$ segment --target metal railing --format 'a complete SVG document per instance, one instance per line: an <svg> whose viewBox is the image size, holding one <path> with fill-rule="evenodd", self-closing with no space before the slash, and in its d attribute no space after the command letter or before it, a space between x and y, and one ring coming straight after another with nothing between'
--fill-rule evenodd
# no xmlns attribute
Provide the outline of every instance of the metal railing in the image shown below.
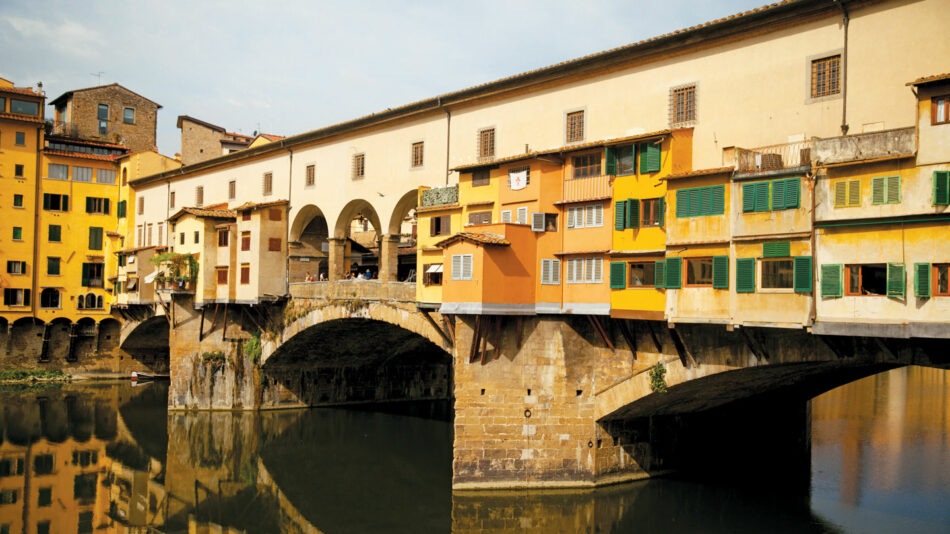
<svg viewBox="0 0 950 534"><path fill-rule="evenodd" d="M738 148L736 154L737 172L763 172L809 166L811 162L811 152L812 142L804 141L766 146L750 149Z"/></svg>
<svg viewBox="0 0 950 534"><path fill-rule="evenodd" d="M587 177L566 179L563 183L563 201L568 202L581 201L612 197L612 192L611 177L608 175L601 175Z"/></svg>

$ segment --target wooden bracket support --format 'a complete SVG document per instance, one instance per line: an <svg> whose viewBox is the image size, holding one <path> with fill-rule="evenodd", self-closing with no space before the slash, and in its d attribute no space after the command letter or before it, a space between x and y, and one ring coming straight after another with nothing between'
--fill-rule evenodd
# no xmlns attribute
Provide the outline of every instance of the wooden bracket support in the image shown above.
<svg viewBox="0 0 950 534"><path fill-rule="evenodd" d="M587 317L595 331L598 333L602 340L611 350L616 350L612 342L611 342L607 333L603 326L597 317L592 315L587 315Z"/></svg>
<svg viewBox="0 0 950 534"><path fill-rule="evenodd" d="M469 361L470 363L474 362L476 357L481 333L481 316L477 315L475 318L475 324L473 330L473 335L470 348Z"/></svg>
<svg viewBox="0 0 950 534"><path fill-rule="evenodd" d="M747 346L754 356L761 361L769 361L769 356L750 332L748 328L743 327L739 328L746 342Z"/></svg>
<svg viewBox="0 0 950 534"><path fill-rule="evenodd" d="M438 333L442 337L445 342L451 346L455 346L453 340L439 325L432 317L429 312L429 310L424 309L420 309L420 311L427 321Z"/></svg>
<svg viewBox="0 0 950 534"><path fill-rule="evenodd" d="M662 353L662 347L652 323L653 322L647 321L647 325L653 342L655 346L657 353Z"/></svg>
<svg viewBox="0 0 950 534"><path fill-rule="evenodd" d="M682 364L686 368L690 368L696 365L696 362L684 341L678 330L672 327L669 331L675 347Z"/></svg>
<svg viewBox="0 0 950 534"><path fill-rule="evenodd" d="M201 316L199 326L199 341L200 343L203 339L204 332L203 327L205 319L206 306L202 306L201 311Z"/></svg>
<svg viewBox="0 0 950 534"><path fill-rule="evenodd" d="M637 358L637 350L635 332L631 332L625 319L618 319L619 329L633 355L634 360Z"/></svg>

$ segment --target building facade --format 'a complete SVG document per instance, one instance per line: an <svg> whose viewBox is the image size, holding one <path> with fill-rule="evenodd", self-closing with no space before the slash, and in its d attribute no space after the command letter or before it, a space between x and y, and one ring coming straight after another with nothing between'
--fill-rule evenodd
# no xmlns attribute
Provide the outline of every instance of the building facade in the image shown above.
<svg viewBox="0 0 950 534"><path fill-rule="evenodd" d="M162 106L114 82L113 84L68 91L50 102L55 109L53 133L67 137L89 139L112 143L120 143L134 151L151 150L156 147L157 113Z"/></svg>

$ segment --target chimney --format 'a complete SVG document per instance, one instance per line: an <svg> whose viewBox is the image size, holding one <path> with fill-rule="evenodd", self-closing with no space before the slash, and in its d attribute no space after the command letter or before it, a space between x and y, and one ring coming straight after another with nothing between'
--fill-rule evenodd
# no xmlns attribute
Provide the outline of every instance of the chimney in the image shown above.
<svg viewBox="0 0 950 534"><path fill-rule="evenodd" d="M40 81L36 83L36 92L41 95L45 95L45 93L43 89L43 83L44 82Z"/></svg>

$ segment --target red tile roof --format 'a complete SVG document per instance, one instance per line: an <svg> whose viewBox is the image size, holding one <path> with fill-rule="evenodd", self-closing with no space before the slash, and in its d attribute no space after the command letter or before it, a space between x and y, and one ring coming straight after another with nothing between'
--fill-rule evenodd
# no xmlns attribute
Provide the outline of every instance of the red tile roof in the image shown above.
<svg viewBox="0 0 950 534"><path fill-rule="evenodd" d="M235 211L231 210L207 209L186 207L179 210L179 211L168 218L169 221L176 220L187 214L193 215L200 218L236 218L237 214Z"/></svg>
<svg viewBox="0 0 950 534"><path fill-rule="evenodd" d="M0 112L0 118L3 118L28 122L43 124L44 120L36 116Z"/></svg>
<svg viewBox="0 0 950 534"><path fill-rule="evenodd" d="M159 108L163 108L161 105L139 94L124 87L117 83L109 84L78 89L71 90L64 93L49 103L49 105L55 105L62 101L63 101L72 96L72 93L89 91L113 87L118 87L154 104Z"/></svg>
<svg viewBox="0 0 950 534"><path fill-rule="evenodd" d="M262 209L275 206L288 204L288 200L274 200L276 201L271 201L259 203L245 202L244 204L231 208L232 210L237 212Z"/></svg>
<svg viewBox="0 0 950 534"><path fill-rule="evenodd" d="M235 137L239 137L244 138L248 140L252 140L255 138L252 136L250 136L237 133L229 132L225 132L226 134L227 135ZM221 140L224 141L230 141L228 140Z"/></svg>
<svg viewBox="0 0 950 534"><path fill-rule="evenodd" d="M77 152L47 149L43 149L43 153L47 155L73 158L88 159L102 161L115 162L122 155L111 155L113 156L90 154Z"/></svg>
<svg viewBox="0 0 950 534"><path fill-rule="evenodd" d="M258 137L262 137L270 141L277 141L281 140L285 138L285 136L282 136L270 134L263 134L263 133L258 135Z"/></svg>
<svg viewBox="0 0 950 534"><path fill-rule="evenodd" d="M478 245L495 246L509 246L510 242L500 235L487 232L460 232L435 244L437 247L444 248L458 241L467 241Z"/></svg>
<svg viewBox="0 0 950 534"><path fill-rule="evenodd" d="M30 87L0 87L0 92L19 94L36 97L42 98L43 96Z"/></svg>
<svg viewBox="0 0 950 534"><path fill-rule="evenodd" d="M731 173L736 169L733 167L719 167L721 168L700 169L682 173L671 174L665 177L659 178L662 180L673 180L693 177L702 176Z"/></svg>
<svg viewBox="0 0 950 534"><path fill-rule="evenodd" d="M950 73L941 73L943 74L938 74L919 78L913 81L906 84L908 86L913 86L922 85L926 84L945 80L950 79Z"/></svg>

